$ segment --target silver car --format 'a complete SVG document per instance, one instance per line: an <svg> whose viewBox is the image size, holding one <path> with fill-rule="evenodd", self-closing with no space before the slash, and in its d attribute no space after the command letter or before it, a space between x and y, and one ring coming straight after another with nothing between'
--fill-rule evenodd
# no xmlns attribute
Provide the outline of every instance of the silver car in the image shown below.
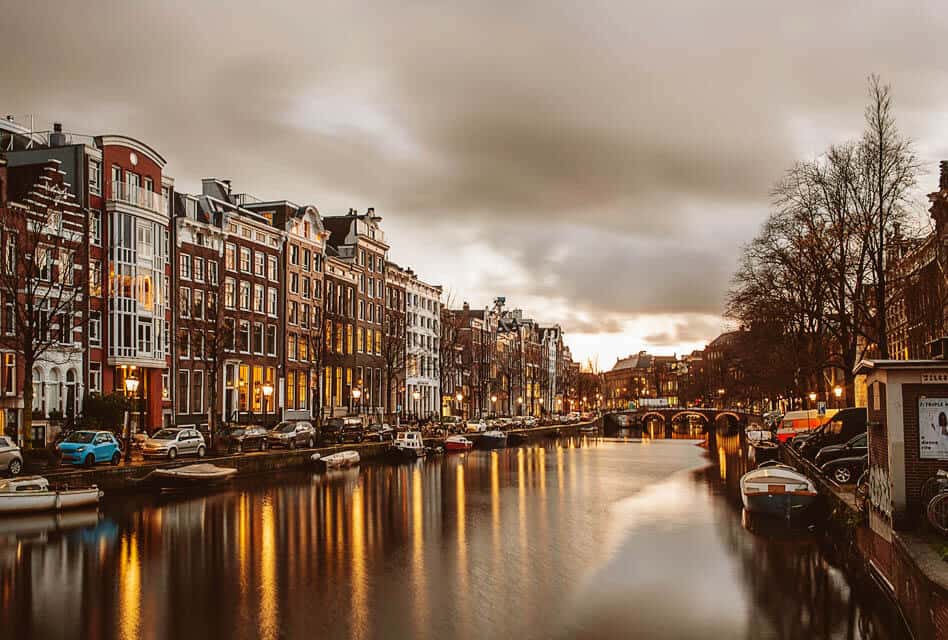
<svg viewBox="0 0 948 640"><path fill-rule="evenodd" d="M164 457L173 460L179 456L190 455L195 455L200 458L206 454L206 445L203 435L194 428L164 428L152 435L142 446L142 453L145 458L153 458Z"/></svg>
<svg viewBox="0 0 948 640"><path fill-rule="evenodd" d="M292 449L299 447L305 447L314 448L316 441L316 432L312 425L308 422L303 421L295 422L289 422L285 421L280 423L267 433L267 439L271 447L286 447Z"/></svg>
<svg viewBox="0 0 948 640"><path fill-rule="evenodd" d="M22 470L23 466L23 459L21 450L13 441L10 437L4 436L0 436L0 471L5 471L14 476L18 475Z"/></svg>

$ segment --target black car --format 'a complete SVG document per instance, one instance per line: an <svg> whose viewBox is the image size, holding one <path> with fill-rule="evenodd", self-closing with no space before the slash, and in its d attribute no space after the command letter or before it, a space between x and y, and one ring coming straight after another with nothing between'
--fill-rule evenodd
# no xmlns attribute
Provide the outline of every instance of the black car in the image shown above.
<svg viewBox="0 0 948 640"><path fill-rule="evenodd" d="M386 424L380 425L370 425L365 431L364 436L366 440L382 442L387 441L394 441L395 431L392 427Z"/></svg>
<svg viewBox="0 0 948 640"><path fill-rule="evenodd" d="M821 466L826 463L839 458L862 456L868 452L868 433L861 433L843 444L829 445L819 450L815 457L814 462L817 466Z"/></svg>
<svg viewBox="0 0 948 640"><path fill-rule="evenodd" d="M264 451L268 449L267 430L261 426L251 425L233 427L224 431L220 437L220 441L222 445L226 450L240 452L251 450L257 450Z"/></svg>
<svg viewBox="0 0 948 640"><path fill-rule="evenodd" d="M846 443L855 436L866 432L868 420L866 407L843 409L837 413L828 421L813 432L811 437L807 438L799 449L802 456L807 459L813 460L822 447Z"/></svg>
<svg viewBox="0 0 948 640"><path fill-rule="evenodd" d="M361 442L365 436L365 430L361 418L351 416L349 417L331 418L326 421L323 426L320 433L320 440L326 444L340 444L346 442Z"/></svg>
<svg viewBox="0 0 948 640"><path fill-rule="evenodd" d="M868 454L857 457L849 457L839 458L826 463L820 468L824 475L837 484L841 485L855 482L861 476L868 466Z"/></svg>

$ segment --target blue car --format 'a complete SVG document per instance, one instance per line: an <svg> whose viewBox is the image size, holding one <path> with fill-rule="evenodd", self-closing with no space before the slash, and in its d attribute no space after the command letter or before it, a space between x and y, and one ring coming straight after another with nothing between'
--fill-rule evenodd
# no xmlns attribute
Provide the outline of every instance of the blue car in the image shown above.
<svg viewBox="0 0 948 640"><path fill-rule="evenodd" d="M92 466L97 463L108 462L116 466L121 460L122 455L119 443L113 434L108 431L93 431L82 430L74 432L57 446L62 456L62 462L66 464Z"/></svg>

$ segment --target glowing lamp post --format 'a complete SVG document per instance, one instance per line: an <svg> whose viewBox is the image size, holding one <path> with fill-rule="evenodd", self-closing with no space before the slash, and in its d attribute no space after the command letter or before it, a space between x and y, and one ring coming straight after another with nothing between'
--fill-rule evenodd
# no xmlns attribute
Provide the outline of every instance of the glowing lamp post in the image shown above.
<svg viewBox="0 0 948 640"><path fill-rule="evenodd" d="M357 404L357 413L361 414L361 401L362 391L358 387L352 388L352 395L353 399Z"/></svg>
<svg viewBox="0 0 948 640"><path fill-rule="evenodd" d="M838 385L834 387L833 392L836 399L837 407L839 409L841 399L843 392L843 390L841 386Z"/></svg>
<svg viewBox="0 0 948 640"><path fill-rule="evenodd" d="M272 384L266 383L262 386L262 391L264 398L264 413L270 413L270 400L274 392L274 388Z"/></svg>
<svg viewBox="0 0 948 640"><path fill-rule="evenodd" d="M497 415L497 409L496 404L498 399L496 395L491 395L492 410L495 416Z"/></svg>
<svg viewBox="0 0 948 640"><path fill-rule="evenodd" d="M127 377L125 381L125 386L128 396L133 397L137 396L138 390L141 382L135 377ZM131 457L131 421L127 420L125 435L125 447L124 458L126 463L130 461ZM143 420L143 404L139 398L140 419L139 417L140 427Z"/></svg>
<svg viewBox="0 0 948 640"><path fill-rule="evenodd" d="M414 401L415 407L415 417L418 421L419 407L419 403L421 395L419 391L416 390L412 392L412 397Z"/></svg>

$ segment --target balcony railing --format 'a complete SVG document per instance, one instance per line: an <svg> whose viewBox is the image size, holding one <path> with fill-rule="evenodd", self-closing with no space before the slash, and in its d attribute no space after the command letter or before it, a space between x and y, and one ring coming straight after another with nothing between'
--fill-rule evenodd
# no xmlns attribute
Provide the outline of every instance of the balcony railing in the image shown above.
<svg viewBox="0 0 948 640"><path fill-rule="evenodd" d="M156 213L164 215L169 215L169 200L161 194L149 190L143 187L123 182L112 182L110 200L132 205Z"/></svg>

